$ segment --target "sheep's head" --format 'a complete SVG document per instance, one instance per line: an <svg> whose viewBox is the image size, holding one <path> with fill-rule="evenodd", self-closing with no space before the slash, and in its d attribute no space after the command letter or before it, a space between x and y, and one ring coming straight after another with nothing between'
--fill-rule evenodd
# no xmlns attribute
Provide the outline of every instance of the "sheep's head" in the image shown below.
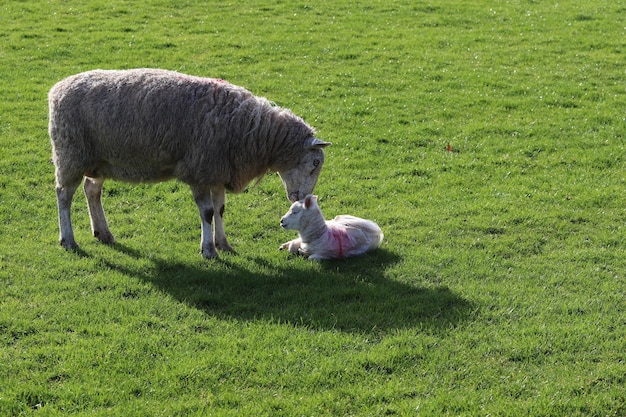
<svg viewBox="0 0 626 417"><path fill-rule="evenodd" d="M288 199L293 202L303 199L306 195L312 193L324 162L324 153L322 149L332 144L313 137L308 140L303 149L302 155L297 165L285 170L279 171L279 174L286 190Z"/></svg>

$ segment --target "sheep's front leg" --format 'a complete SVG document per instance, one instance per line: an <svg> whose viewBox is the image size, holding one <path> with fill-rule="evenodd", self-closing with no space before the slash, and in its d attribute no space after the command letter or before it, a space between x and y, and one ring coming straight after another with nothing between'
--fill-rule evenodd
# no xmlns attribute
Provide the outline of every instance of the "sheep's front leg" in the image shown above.
<svg viewBox="0 0 626 417"><path fill-rule="evenodd" d="M223 217L225 209L225 191L223 187L215 187L211 189L211 198L212 206L214 209L213 215L214 227L215 232L214 237L215 244L217 248L223 251L233 251L233 247L228 243L224 228Z"/></svg>
<svg viewBox="0 0 626 417"><path fill-rule="evenodd" d="M210 190L205 190L195 187L191 187L194 199L198 207L200 213L202 234L201 235L201 248L202 254L205 258L210 259L218 258L217 250L213 239L212 228L212 224L214 216L214 208L212 202Z"/></svg>
<svg viewBox="0 0 626 417"><path fill-rule="evenodd" d="M93 235L99 240L104 243L109 244L114 242L114 237L109 229L101 201L104 178L97 178L85 177L84 186L83 185L84 191L87 201Z"/></svg>

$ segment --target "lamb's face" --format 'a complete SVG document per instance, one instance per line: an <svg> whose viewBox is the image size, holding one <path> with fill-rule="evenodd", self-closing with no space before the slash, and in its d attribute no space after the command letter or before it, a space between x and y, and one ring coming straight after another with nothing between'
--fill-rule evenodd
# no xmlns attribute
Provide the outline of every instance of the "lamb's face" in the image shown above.
<svg viewBox="0 0 626 417"><path fill-rule="evenodd" d="M304 205L302 201L295 201L291 206L289 210L281 219L281 226L286 229L299 230L300 226L300 221L305 211Z"/></svg>

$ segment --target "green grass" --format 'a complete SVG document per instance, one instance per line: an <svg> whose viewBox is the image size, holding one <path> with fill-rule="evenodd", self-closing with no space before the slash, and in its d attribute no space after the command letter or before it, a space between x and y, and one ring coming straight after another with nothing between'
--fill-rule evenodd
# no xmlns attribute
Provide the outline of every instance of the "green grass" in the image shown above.
<svg viewBox="0 0 626 417"><path fill-rule="evenodd" d="M0 6L0 379L0 415L123 415L127 416L220 415L288 416L305 415L626 416L626 197L626 85L626 4L622 1L568 2L498 1L290 2L249 1L244 5L215 2L51 1L7 1ZM84 197L76 195L73 216L79 253L66 253L58 244L54 179L47 128L47 90L64 76L94 68L145 67L164 68L230 80L293 110L317 128L321 139L333 141L316 190L326 217L347 213L376 220L387 235L379 252L342 262L314 263L277 251L278 245L294 236L280 228L279 219L289 206L277 175L267 176L259 186L227 200L226 231L237 252L210 263L199 255L199 217L187 186L174 182L152 185L105 184L105 209L118 243L107 247L92 239Z"/></svg>

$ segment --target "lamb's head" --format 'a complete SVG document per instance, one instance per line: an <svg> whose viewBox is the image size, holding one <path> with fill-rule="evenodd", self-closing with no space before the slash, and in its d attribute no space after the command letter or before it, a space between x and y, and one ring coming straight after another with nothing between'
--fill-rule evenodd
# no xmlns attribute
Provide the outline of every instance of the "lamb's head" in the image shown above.
<svg viewBox="0 0 626 417"><path fill-rule="evenodd" d="M312 136L306 143L303 149L299 160L295 160L296 164L284 170L279 170L279 174L286 190L288 199L293 202L303 199L306 195L312 193L324 162L324 154L323 149L332 143L322 141Z"/></svg>
<svg viewBox="0 0 626 417"><path fill-rule="evenodd" d="M323 217L317 203L317 197L310 194L303 199L292 204L289 210L281 219L281 226L286 229L302 231L310 223L312 219L319 218L323 221Z"/></svg>

